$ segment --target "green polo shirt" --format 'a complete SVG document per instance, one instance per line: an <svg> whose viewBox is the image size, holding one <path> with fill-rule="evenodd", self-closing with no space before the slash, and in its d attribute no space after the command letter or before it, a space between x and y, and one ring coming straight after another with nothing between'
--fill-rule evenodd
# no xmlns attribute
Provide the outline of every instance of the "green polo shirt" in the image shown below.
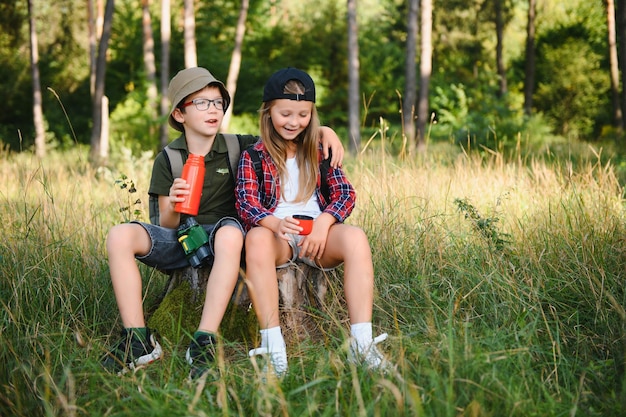
<svg viewBox="0 0 626 417"><path fill-rule="evenodd" d="M209 153L205 155L205 176L199 212L196 218L199 224L213 224L225 216L237 217L237 212L235 206L235 180L230 172L227 146L223 134L218 134ZM174 179L170 167L164 152L160 152L155 159L153 167L149 191L149 195L168 195ZM181 150L183 163L187 160L189 152L184 134L169 144L170 148ZM238 135L242 150L255 143L260 138L250 135Z"/></svg>

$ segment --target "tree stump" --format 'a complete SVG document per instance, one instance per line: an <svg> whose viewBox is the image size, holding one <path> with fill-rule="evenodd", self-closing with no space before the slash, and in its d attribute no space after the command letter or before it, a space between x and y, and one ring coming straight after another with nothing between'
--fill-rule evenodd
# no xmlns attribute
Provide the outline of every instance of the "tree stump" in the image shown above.
<svg viewBox="0 0 626 417"><path fill-rule="evenodd" d="M308 338L314 338L320 336L320 313L324 311L324 301L327 295L328 285L328 273L301 263L277 270L280 308L280 321L287 344L292 345ZM206 285L210 271L209 266L197 269L190 267L172 272L158 306L148 320L148 326L156 330L160 335L174 342L193 334L199 324L205 297ZM220 332L228 340L240 340L256 346L258 336L258 324L245 283L245 272L242 270L230 303L222 321Z"/></svg>
<svg viewBox="0 0 626 417"><path fill-rule="evenodd" d="M296 263L288 267L277 270L279 294L280 322L287 345L293 345L308 339L314 339L319 337L321 333L320 320L320 314L325 308L325 301L328 289L328 279L325 272L301 263Z"/></svg>

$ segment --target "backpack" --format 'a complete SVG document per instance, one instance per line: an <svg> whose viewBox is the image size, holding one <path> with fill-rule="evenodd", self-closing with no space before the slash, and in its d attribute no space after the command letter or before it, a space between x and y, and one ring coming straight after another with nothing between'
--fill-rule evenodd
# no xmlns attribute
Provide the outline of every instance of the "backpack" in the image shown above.
<svg viewBox="0 0 626 417"><path fill-rule="evenodd" d="M263 174L262 165L258 151L252 147L247 149L247 150L253 164L254 170L256 174L258 183L259 184L258 188L261 196L260 201L263 202L265 198L265 188L263 184ZM330 168L330 161L332 157L332 153L329 148L329 157L321 161L319 166L321 177L320 188L320 192L327 204L330 200L330 192L327 181L327 175Z"/></svg>
<svg viewBox="0 0 626 417"><path fill-rule="evenodd" d="M236 178L237 169L242 147L239 137L234 134L222 133L226 141L229 160L229 169L232 177ZM162 151L166 159L170 166L171 171L174 179L180 177L183 169L182 152L167 145ZM158 196L154 195L149 195L149 212L150 222L155 225L159 225L159 213Z"/></svg>

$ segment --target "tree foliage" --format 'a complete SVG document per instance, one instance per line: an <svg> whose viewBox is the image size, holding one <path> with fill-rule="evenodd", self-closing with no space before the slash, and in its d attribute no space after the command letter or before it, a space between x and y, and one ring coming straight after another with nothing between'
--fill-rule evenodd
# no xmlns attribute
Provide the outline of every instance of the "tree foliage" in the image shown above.
<svg viewBox="0 0 626 417"><path fill-rule="evenodd" d="M606 39L606 31L599 22L603 22L604 16L602 8L594 7L587 3L578 8L576 13L570 14L568 19L558 23L539 36L537 46L537 85L535 101L537 109L550 118L556 131L569 137L578 138L590 138L599 134L599 129L605 124L610 124L611 111L609 97L610 82L608 66L608 49Z"/></svg>
<svg viewBox="0 0 626 417"><path fill-rule="evenodd" d="M496 139L513 138L540 119L544 130L568 138L596 140L610 123L611 107L607 93L610 87L605 14L601 2L545 0L537 7L537 71L533 99L535 119L531 121L523 116L524 50L527 1L505 0L504 61L509 91L500 98L495 50L496 38L492 0L440 0L435 4L433 26L433 72L431 82L431 105L438 125L428 127L430 140L471 139L491 147ZM264 81L277 68L290 65L304 68L313 75L319 88L318 103L323 122L344 133L347 122L347 28L345 3L332 0L251 0L234 116L255 120ZM44 115L48 127L48 142L61 147L88 142L92 123L85 1L73 0L36 0ZM363 105L362 122L365 137L378 126L381 117L401 129L400 103L404 82L407 1L400 0L358 0L360 87ZM142 59L141 0L117 0L107 61L106 94L111 101L111 147L129 146L138 151L159 148L159 139L148 135L148 127L162 123L147 113L146 84ZM34 135L32 119L32 96L28 60L27 14L25 0L0 3L0 89L5 111L0 114L0 141L15 150L30 148ZM234 41L239 2L220 0L196 3L196 31L198 64L207 67L219 78L225 81ZM172 37L170 69L172 74L183 67L182 0L172 1ZM152 2L153 30L158 34L160 13L158 2ZM157 38L156 59L160 63L160 46Z"/></svg>

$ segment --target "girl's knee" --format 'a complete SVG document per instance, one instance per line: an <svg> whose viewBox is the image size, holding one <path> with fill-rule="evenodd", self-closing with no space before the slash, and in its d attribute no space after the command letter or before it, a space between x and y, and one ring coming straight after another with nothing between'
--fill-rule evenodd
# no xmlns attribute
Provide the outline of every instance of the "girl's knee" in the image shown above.
<svg viewBox="0 0 626 417"><path fill-rule="evenodd" d="M232 250L240 251L243 247L243 243L244 239L242 231L238 228L230 226L225 226L218 229L215 236L215 246L223 247L228 248Z"/></svg>
<svg viewBox="0 0 626 417"><path fill-rule="evenodd" d="M367 246L369 249L369 241L367 236L363 229L358 227L349 225L345 225L346 227L342 236L345 243L349 247L356 247Z"/></svg>
<svg viewBox="0 0 626 417"><path fill-rule="evenodd" d="M358 227L351 227L351 234L354 238L359 240L360 241L368 241L367 235L365 234L364 230Z"/></svg>
<svg viewBox="0 0 626 417"><path fill-rule="evenodd" d="M330 238L327 246L335 256L345 262L348 262L353 259L365 260L371 257L371 250L368 238L364 231L360 228L353 226L344 225L341 229L338 229L336 233ZM329 241L332 237L332 243Z"/></svg>
<svg viewBox="0 0 626 417"><path fill-rule="evenodd" d="M262 227L254 228L247 233L245 241L246 262L253 262L256 260L262 260L270 258L273 259L272 254L274 246L274 234L269 230Z"/></svg>
<svg viewBox="0 0 626 417"><path fill-rule="evenodd" d="M250 250L254 251L256 249L267 250L268 246L271 245L274 239L274 234L270 230L263 227L257 227L250 230L247 234L245 239L246 251Z"/></svg>

